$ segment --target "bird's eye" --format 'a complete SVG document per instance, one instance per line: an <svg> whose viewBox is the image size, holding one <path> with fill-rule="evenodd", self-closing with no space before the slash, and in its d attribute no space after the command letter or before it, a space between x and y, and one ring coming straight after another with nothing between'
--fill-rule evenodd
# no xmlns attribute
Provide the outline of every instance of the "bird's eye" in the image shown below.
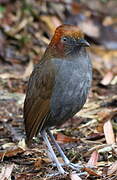
<svg viewBox="0 0 117 180"><path fill-rule="evenodd" d="M67 41L67 38L65 37L64 36L63 41Z"/></svg>
<svg viewBox="0 0 117 180"><path fill-rule="evenodd" d="M62 41L65 42L67 41L67 37L62 37Z"/></svg>

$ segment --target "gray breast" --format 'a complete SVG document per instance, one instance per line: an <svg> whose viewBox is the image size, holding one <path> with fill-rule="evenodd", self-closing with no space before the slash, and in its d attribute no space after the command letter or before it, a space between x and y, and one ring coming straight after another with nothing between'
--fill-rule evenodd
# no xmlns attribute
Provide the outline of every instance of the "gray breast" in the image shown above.
<svg viewBox="0 0 117 180"><path fill-rule="evenodd" d="M55 65L57 68L57 72L55 80L55 83L51 99L51 113L52 117L56 120L56 124L60 124L67 120L67 119L71 117L81 109L85 102L87 97L88 91L91 85L92 74L90 61L87 56L87 60L86 58L84 63L81 61L85 59L77 59L73 61L69 61L63 60L61 63L61 60L57 59L54 61Z"/></svg>

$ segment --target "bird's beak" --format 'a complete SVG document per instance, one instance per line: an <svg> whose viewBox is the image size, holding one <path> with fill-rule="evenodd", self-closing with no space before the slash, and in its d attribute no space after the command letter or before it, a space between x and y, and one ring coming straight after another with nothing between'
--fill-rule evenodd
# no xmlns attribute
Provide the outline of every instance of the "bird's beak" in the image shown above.
<svg viewBox="0 0 117 180"><path fill-rule="evenodd" d="M91 45L84 39L79 39L77 42L78 44L84 46L85 47L89 47Z"/></svg>

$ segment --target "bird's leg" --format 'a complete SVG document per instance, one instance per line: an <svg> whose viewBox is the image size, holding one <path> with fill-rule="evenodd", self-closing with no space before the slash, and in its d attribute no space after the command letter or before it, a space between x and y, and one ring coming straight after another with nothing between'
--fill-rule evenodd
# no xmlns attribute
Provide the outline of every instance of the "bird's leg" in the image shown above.
<svg viewBox="0 0 117 180"><path fill-rule="evenodd" d="M42 133L41 134L44 140L44 141L46 144L48 148L49 152L51 155L52 160L55 162L57 167L60 174L65 174L65 172L63 168L57 158L51 145L47 136L47 134L45 130L44 130L40 132Z"/></svg>
<svg viewBox="0 0 117 180"><path fill-rule="evenodd" d="M47 132L52 141L56 147L58 151L63 159L65 163L65 165L71 167L72 169L79 170L83 167L82 166L78 164L75 164L71 163L69 159L68 159L59 145L56 141L53 135L49 129L47 129Z"/></svg>
<svg viewBox="0 0 117 180"><path fill-rule="evenodd" d="M50 138L56 147L58 151L62 157L66 165L70 163L69 159L68 159L61 148L56 141L53 135L49 129L48 128L47 132Z"/></svg>

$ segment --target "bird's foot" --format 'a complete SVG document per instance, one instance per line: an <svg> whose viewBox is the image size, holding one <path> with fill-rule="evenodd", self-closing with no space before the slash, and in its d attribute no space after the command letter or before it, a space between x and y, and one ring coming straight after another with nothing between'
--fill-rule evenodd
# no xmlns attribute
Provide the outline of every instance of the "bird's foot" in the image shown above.
<svg viewBox="0 0 117 180"><path fill-rule="evenodd" d="M78 177L81 176L86 176L87 174L87 172L79 172L79 173L75 171L72 171L72 173L64 171L66 172L63 174L59 173L61 172L56 172L49 174L47 174L47 177L51 177L62 176L63 178L63 175L66 176L69 174L74 174L78 176Z"/></svg>
<svg viewBox="0 0 117 180"><path fill-rule="evenodd" d="M65 166L70 168L78 172L80 172L81 168L82 170L84 166L80 164L76 163L78 164L75 164L70 162L68 163L64 163L60 164L62 167ZM51 164L55 167L56 167L56 164Z"/></svg>
<svg viewBox="0 0 117 180"><path fill-rule="evenodd" d="M65 175L70 174L68 172L64 171L64 173L56 172L49 174L46 175L49 177L54 177L60 175Z"/></svg>
<svg viewBox="0 0 117 180"><path fill-rule="evenodd" d="M63 174L59 173L61 172L56 172L49 174L47 174L47 177L53 177L51 178L59 176L59 179L61 175L63 179L63 176L65 176L65 177L71 174L76 174L74 175L79 177L80 176L87 176L87 172L79 172L79 173L75 171L70 172L72 173L68 172L64 171L66 172Z"/></svg>
<svg viewBox="0 0 117 180"><path fill-rule="evenodd" d="M83 169L83 165L76 163L78 164L71 163L71 162L68 164L64 164L67 166L78 172L80 172L81 169Z"/></svg>

